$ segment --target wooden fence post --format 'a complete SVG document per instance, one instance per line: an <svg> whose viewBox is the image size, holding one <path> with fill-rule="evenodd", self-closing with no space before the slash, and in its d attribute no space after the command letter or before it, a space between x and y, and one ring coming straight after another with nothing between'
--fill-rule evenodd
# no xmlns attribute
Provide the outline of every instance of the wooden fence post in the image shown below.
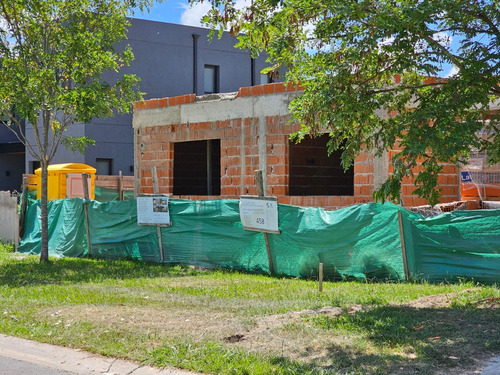
<svg viewBox="0 0 500 375"><path fill-rule="evenodd" d="M90 175L86 173L82 173L82 177L83 193L85 201L84 204L84 212L85 220L86 232L88 247L88 252L89 256L92 256L92 250L90 232L88 214L88 207L87 205L90 198L89 196L89 192L88 179Z"/></svg>
<svg viewBox="0 0 500 375"><path fill-rule="evenodd" d="M123 201L124 199L123 183L123 179L122 172L120 169L119 174L118 186L119 194L119 201Z"/></svg>
<svg viewBox="0 0 500 375"><path fill-rule="evenodd" d="M264 194L263 181L262 172L261 170L257 170L254 172L255 178L255 184L256 182L258 196L264 197ZM274 275L274 267L271 252L268 238L268 234L265 232L263 232L266 249L268 257L270 273Z"/></svg>
<svg viewBox="0 0 500 375"><path fill-rule="evenodd" d="M154 194L159 194L159 190L157 172L156 166L153 166L151 170L152 171L153 189ZM157 233L159 245L160 257L161 262L165 261L164 260L163 249L162 238L161 229L160 225L157 225Z"/></svg>
<svg viewBox="0 0 500 375"><path fill-rule="evenodd" d="M319 267L318 271L319 275L319 292L322 292L323 290L323 263L319 263Z"/></svg>
<svg viewBox="0 0 500 375"><path fill-rule="evenodd" d="M406 246L404 231L403 224L403 220L401 211L397 211L398 219L400 237L402 254L403 263L405 278L406 281L409 281L409 272L407 259Z"/></svg>

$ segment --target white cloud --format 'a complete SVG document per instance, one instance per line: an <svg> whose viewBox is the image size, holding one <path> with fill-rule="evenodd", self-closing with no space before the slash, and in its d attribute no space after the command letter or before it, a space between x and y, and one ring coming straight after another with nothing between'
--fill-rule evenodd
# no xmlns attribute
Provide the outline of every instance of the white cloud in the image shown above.
<svg viewBox="0 0 500 375"><path fill-rule="evenodd" d="M390 46L394 43L395 39L395 37L393 36L385 38L384 38L378 42L378 47Z"/></svg>
<svg viewBox="0 0 500 375"><path fill-rule="evenodd" d="M202 26L201 21L202 17L208 13L211 8L210 2L204 2L202 3L197 3L192 6L182 4L181 6L185 9L181 16L181 24L189 26L193 26L200 27Z"/></svg>
<svg viewBox="0 0 500 375"><path fill-rule="evenodd" d="M445 76L445 78L448 78L456 75L459 71L458 66L457 68L454 64L449 71Z"/></svg>
<svg viewBox="0 0 500 375"><path fill-rule="evenodd" d="M434 40L446 48L448 48L451 46L452 42L452 38L448 33L444 32L439 32L435 34L434 34L432 38Z"/></svg>
<svg viewBox="0 0 500 375"><path fill-rule="evenodd" d="M190 26L202 27L201 21L202 17L208 13L211 8L211 4L208 2L204 2L202 3L197 3L192 6L179 3L179 4L184 10L181 16L181 24L185 25ZM237 0L234 6L237 10L241 10L246 7L251 5L251 0Z"/></svg>

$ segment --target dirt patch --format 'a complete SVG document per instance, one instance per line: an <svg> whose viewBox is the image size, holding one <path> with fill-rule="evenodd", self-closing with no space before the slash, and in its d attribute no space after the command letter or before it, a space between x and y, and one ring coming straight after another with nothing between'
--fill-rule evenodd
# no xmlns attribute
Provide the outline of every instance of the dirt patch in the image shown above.
<svg viewBox="0 0 500 375"><path fill-rule="evenodd" d="M466 289L461 291L451 293L443 294L438 294L420 297L420 298L407 302L397 303L391 303L390 306L405 306L418 309L441 308L447 308L451 306L453 300L461 296L471 293L475 293L477 291L474 289ZM500 300L497 298L490 298L476 302L476 307L493 308L498 308L500 305Z"/></svg>
<svg viewBox="0 0 500 375"><path fill-rule="evenodd" d="M258 336L266 332L278 330L285 326L293 324L298 324L302 322L304 317L307 316L319 315L321 314L330 317L337 317L346 312L353 314L364 309L362 305L352 305L349 309L345 310L338 307L329 306L315 309L309 309L298 311L294 311L282 314L271 315L260 318L253 327L249 328L246 332L233 335L224 338L224 341L231 343L254 339Z"/></svg>
<svg viewBox="0 0 500 375"><path fill-rule="evenodd" d="M149 332L151 336L159 337L163 336L172 337L189 337L196 341L204 339L221 339L235 331L241 331L246 329L245 324L229 313L201 310L188 310L184 308L146 308L122 306L117 308L116 306L77 306L73 307L60 308L55 312L49 314L61 324L70 325L78 321L90 321L105 330L122 330L145 332Z"/></svg>
<svg viewBox="0 0 500 375"><path fill-rule="evenodd" d="M109 330L124 330L150 335L145 340L152 346L161 345L165 338L187 338L194 341L215 340L230 346L237 346L243 349L287 358L341 373L364 363L362 370L367 373L376 373L378 368L383 368L392 374L420 373L427 374L437 374L439 370L452 368L453 373L462 375L478 369L484 362L485 350L466 344L472 334L491 335L493 345L499 337L490 317L497 317L485 310L498 308L498 297L477 301L476 306L486 309L477 314L478 320L471 321L467 310L450 308L452 301L463 294L464 298L469 299L468 293L478 293L474 290L465 290L460 292L427 296L408 302L389 305L387 319L384 314L376 315L379 306L369 306L355 305L341 308L332 306L270 315L260 315L252 312L251 305L259 302L236 300L230 305L215 298L206 298L203 303L195 304L196 296L164 296L165 300L155 300L155 305L145 304L141 306L69 306L45 311L55 324L68 325L83 321L92 322L96 327L95 334ZM401 351L387 355L380 351L380 347L385 345L384 328L389 325L398 328L401 323L391 321L399 315L405 317L410 311L421 318L410 326L411 332L422 332L424 336L428 327L439 325L450 327L450 331L429 334L422 339L421 350L431 350L436 352L432 365L422 360L412 343L395 335L396 340L400 339ZM330 330L317 325L311 317L323 315L330 318L351 315L355 317L360 313L362 320L353 322L359 325L360 332L345 333L341 330ZM376 323L382 324L379 328L372 328L370 320L373 315ZM462 361L461 351L469 359ZM441 364L441 360L452 363Z"/></svg>

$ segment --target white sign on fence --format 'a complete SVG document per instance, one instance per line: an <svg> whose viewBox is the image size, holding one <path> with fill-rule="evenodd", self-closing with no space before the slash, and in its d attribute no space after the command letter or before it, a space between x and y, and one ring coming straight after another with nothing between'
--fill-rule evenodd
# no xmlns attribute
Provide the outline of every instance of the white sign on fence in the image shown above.
<svg viewBox="0 0 500 375"><path fill-rule="evenodd" d="M277 198L261 197L241 196L239 205L240 211L240 218L244 229L273 233L280 233L278 225L278 209Z"/></svg>
<svg viewBox="0 0 500 375"><path fill-rule="evenodd" d="M137 219L138 225L170 225L169 204L168 206L169 200L168 196L164 195L150 195L146 196L137 196Z"/></svg>

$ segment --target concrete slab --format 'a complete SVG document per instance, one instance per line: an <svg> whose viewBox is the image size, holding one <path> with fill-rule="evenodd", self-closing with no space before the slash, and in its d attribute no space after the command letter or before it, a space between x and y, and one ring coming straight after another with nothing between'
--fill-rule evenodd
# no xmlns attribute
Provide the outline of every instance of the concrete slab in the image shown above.
<svg viewBox="0 0 500 375"><path fill-rule="evenodd" d="M484 375L499 375L500 373L500 356L495 356L489 360L482 366L482 370L480 370L479 374Z"/></svg>
<svg viewBox="0 0 500 375"><path fill-rule="evenodd" d="M93 374L106 375L197 375L189 371L171 368L160 369L142 365L134 362L120 359L105 357L77 349L73 349L46 344L4 335L0 334L0 363L3 358L11 359L34 364L58 371L74 374L89 375Z"/></svg>

